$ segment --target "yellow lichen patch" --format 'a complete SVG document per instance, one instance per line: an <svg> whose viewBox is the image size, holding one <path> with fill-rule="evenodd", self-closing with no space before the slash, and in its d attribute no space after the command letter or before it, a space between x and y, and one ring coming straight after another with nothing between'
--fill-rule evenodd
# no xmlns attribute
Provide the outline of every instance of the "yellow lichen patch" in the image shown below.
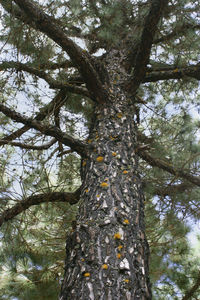
<svg viewBox="0 0 200 300"><path fill-rule="evenodd" d="M84 273L84 277L90 277L91 274L89 272L85 272L87 273Z"/></svg>
<svg viewBox="0 0 200 300"><path fill-rule="evenodd" d="M84 191L87 193L90 191L87 189Z"/></svg>
<svg viewBox="0 0 200 300"><path fill-rule="evenodd" d="M179 71L177 67L176 69L173 70L174 74L175 73Z"/></svg>
<svg viewBox="0 0 200 300"><path fill-rule="evenodd" d="M122 118L122 113L117 113L117 117L120 118Z"/></svg>
<svg viewBox="0 0 200 300"><path fill-rule="evenodd" d="M127 174L128 172L129 171L125 170L124 169L123 174Z"/></svg>
<svg viewBox="0 0 200 300"><path fill-rule="evenodd" d="M103 182L99 185L102 187L107 188L109 186L108 183L104 182Z"/></svg>
<svg viewBox="0 0 200 300"><path fill-rule="evenodd" d="M112 152L112 156L114 157L118 154L116 152Z"/></svg>
<svg viewBox="0 0 200 300"><path fill-rule="evenodd" d="M102 267L102 269L106 269L104 270L108 269L108 265L107 264L103 264Z"/></svg>
<svg viewBox="0 0 200 300"><path fill-rule="evenodd" d="M114 239L121 239L121 234L118 232L114 234Z"/></svg>
<svg viewBox="0 0 200 300"><path fill-rule="evenodd" d="M129 283L131 281L128 279L124 279L124 282Z"/></svg>
<svg viewBox="0 0 200 300"><path fill-rule="evenodd" d="M128 219L124 219L123 222L125 224L130 224L129 220Z"/></svg>
<svg viewBox="0 0 200 300"><path fill-rule="evenodd" d="M121 258L121 254L119 253L117 253L117 258L120 259Z"/></svg>
<svg viewBox="0 0 200 300"><path fill-rule="evenodd" d="M116 140L117 137L116 136L112 137L114 136L110 136L110 138L112 141Z"/></svg>
<svg viewBox="0 0 200 300"><path fill-rule="evenodd" d="M86 165L86 161L85 160L82 162L82 166L85 166Z"/></svg>
<svg viewBox="0 0 200 300"><path fill-rule="evenodd" d="M99 155L96 159L97 162L102 162L104 159L104 157L100 156Z"/></svg>
<svg viewBox="0 0 200 300"><path fill-rule="evenodd" d="M121 250L123 247L123 245L119 245L118 248L118 250Z"/></svg>

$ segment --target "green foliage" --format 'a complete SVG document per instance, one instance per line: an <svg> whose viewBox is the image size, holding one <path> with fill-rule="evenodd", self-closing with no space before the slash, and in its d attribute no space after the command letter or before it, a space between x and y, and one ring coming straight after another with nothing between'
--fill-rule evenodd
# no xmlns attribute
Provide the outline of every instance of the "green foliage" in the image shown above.
<svg viewBox="0 0 200 300"><path fill-rule="evenodd" d="M55 299L59 293L60 285L60 280L63 268L63 263L65 256L65 241L67 232L71 230L71 222L75 219L76 207L70 207L68 204L53 204L43 204L39 207L32 207L29 211L15 219L11 224L5 224L2 228L3 235L0 254L1 262L1 284L0 295L2 299L10 299L14 298L21 299Z"/></svg>

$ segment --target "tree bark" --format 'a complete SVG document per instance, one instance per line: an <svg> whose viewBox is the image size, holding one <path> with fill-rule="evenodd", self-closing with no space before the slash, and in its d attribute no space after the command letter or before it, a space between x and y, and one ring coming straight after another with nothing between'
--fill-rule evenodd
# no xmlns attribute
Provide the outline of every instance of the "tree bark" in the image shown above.
<svg viewBox="0 0 200 300"><path fill-rule="evenodd" d="M145 234L144 213L144 199L141 187L141 180L138 173L138 160L135 150L137 146L137 129L134 121L135 109L134 104L123 88L123 83L120 78L123 72L117 62L119 58L117 54L108 67L111 85L108 89L109 93L109 102L96 105L93 122L88 142L92 146L89 151L87 159L82 161L82 174L83 188L81 197L82 201L76 227L67 240L66 250L67 254L64 277L60 300L77 299L103 300L124 299L130 300L135 299L145 300L151 298L148 264L149 250Z"/></svg>

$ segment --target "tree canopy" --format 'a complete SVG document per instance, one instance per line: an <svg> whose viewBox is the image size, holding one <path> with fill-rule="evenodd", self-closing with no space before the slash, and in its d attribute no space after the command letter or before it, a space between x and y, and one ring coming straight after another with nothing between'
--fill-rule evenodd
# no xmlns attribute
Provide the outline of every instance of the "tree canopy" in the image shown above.
<svg viewBox="0 0 200 300"><path fill-rule="evenodd" d="M137 149L139 160L139 169L145 196L146 231L151 251L150 271L154 299L198 299L200 288L199 240L195 249L187 236L199 222L200 176L200 94L199 90L200 70L199 38L200 28L200 4L196 1L180 0L163 1L163 6L157 10L159 1L109 0L58 0L54 1L0 0L1 25L0 44L0 87L0 151L1 155L0 174L0 192L1 256L0 294L2 299L55 299L59 293L63 275L66 236L73 230L73 225L80 205L81 177L82 167L86 153L85 146L91 143L88 137L88 131L93 122L95 102L101 103L107 99L106 83L107 78L103 63L106 57L121 46L121 41L127 50L124 65L131 80L130 92L137 98L135 120L138 126ZM156 25L155 33L150 27ZM121 73L116 75L117 82Z"/></svg>

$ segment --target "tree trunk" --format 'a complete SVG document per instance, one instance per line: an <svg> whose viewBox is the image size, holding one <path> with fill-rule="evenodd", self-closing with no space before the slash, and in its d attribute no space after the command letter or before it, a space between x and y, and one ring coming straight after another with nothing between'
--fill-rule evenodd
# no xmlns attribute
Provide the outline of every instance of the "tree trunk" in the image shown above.
<svg viewBox="0 0 200 300"><path fill-rule="evenodd" d="M81 199L82 201L76 227L70 237L68 237L66 249L67 254L64 279L61 293L60 300L77 299L91 300L138 299L151 299L148 265L149 251L145 234L144 215L144 199L141 187L141 182L138 172L138 161L136 153L137 143L136 139L137 129L134 121L135 109L133 101L126 93L123 88L124 84L120 79L123 71L115 62L120 60L116 55L116 60L112 60L108 68L111 83L108 89L110 97L110 102L96 105L95 115L88 142L91 146L91 150L88 154L88 158L82 162L82 175L83 187Z"/></svg>

